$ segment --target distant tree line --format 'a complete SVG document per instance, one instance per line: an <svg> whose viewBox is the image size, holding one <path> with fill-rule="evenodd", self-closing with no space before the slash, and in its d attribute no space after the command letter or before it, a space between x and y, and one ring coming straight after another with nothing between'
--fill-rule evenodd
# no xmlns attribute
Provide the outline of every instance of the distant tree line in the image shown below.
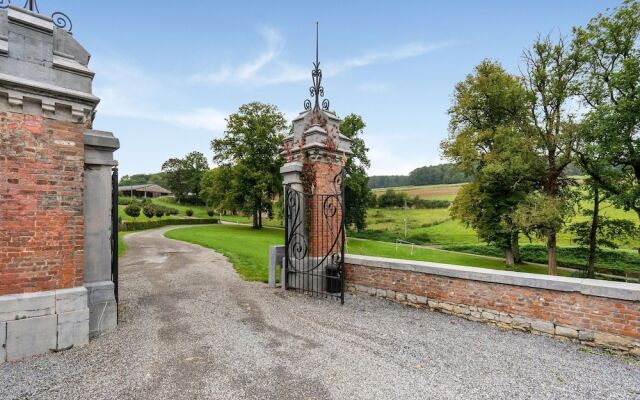
<svg viewBox="0 0 640 400"><path fill-rule="evenodd" d="M381 195L376 197L374 194L371 198L369 204L371 207L384 208L403 208L401 207L428 209L446 208L450 206L451 202L447 200L421 199L417 196L410 198L406 192L398 191L392 189L388 189Z"/></svg>
<svg viewBox="0 0 640 400"><path fill-rule="evenodd" d="M167 187L166 175L162 172L157 173L147 174L141 174L125 175L121 177L119 184L121 186L129 186L151 184L156 184L163 187Z"/></svg>
<svg viewBox="0 0 640 400"><path fill-rule="evenodd" d="M468 177L453 164L448 163L437 165L420 167L410 172L408 176L397 175L385 176L373 176L369 177L369 188L381 188L405 186L416 186L442 184L448 184L465 183L472 180Z"/></svg>

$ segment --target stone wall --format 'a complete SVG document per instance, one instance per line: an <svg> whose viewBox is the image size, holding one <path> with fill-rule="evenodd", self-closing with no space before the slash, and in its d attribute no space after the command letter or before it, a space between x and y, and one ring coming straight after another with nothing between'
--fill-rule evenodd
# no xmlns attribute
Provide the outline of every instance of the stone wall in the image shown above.
<svg viewBox="0 0 640 400"><path fill-rule="evenodd" d="M36 115L12 112L0 112L0 227L0 295L45 291L83 286L83 201L82 197L84 158L83 128L81 124L50 119Z"/></svg>
<svg viewBox="0 0 640 400"><path fill-rule="evenodd" d="M608 347L640 356L640 285L623 283L548 276L504 271L497 271L440 264L349 255L345 261L345 280L348 290L367 293L392 300L429 308L473 320L496 324L503 328L514 329L578 341L590 345Z"/></svg>

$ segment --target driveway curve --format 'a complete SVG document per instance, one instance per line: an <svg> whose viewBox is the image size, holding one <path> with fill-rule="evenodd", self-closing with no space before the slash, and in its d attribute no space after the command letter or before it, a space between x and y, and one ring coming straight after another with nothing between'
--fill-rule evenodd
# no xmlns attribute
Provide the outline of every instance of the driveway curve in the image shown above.
<svg viewBox="0 0 640 400"><path fill-rule="evenodd" d="M348 295L344 307L334 301L266 288L264 284L243 282L223 256L198 246L167 239L162 235L172 227L127 235L128 253L121 260L121 321L117 331L93 340L86 346L0 366L0 398L5 399L319 399L620 399L640 399L640 363L636 360L618 357L540 336L512 332L434 312L421 310L362 295Z"/></svg>

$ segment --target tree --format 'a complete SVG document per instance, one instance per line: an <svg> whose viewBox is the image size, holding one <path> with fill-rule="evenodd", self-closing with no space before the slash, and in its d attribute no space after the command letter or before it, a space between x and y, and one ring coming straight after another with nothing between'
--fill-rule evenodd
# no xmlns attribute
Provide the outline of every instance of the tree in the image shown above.
<svg viewBox="0 0 640 400"><path fill-rule="evenodd" d="M180 202L188 199L190 195L195 196L197 200L200 189L200 183L202 176L209 168L208 163L204 155L194 150L182 159L176 158L172 158L163 163L162 170L164 172L168 188L172 190L178 202Z"/></svg>
<svg viewBox="0 0 640 400"><path fill-rule="evenodd" d="M346 213L345 217L347 226L353 225L359 232L366 228L366 218L368 205L371 191L369 187L368 177L366 172L370 165L370 161L367 154L368 150L362 137L366 125L360 116L355 114L350 114L344 118L339 131L344 135L351 139L351 146L352 156L347 160L345 168L346 172L345 199L345 203Z"/></svg>
<svg viewBox="0 0 640 400"><path fill-rule="evenodd" d="M283 162L279 149L284 139L283 133L287 127L286 119L276 106L257 102L241 105L237 113L231 114L227 120L227 128L223 138L212 140L211 147L214 152L214 160L222 166L233 167L236 173L234 181L235 193L242 193L241 202L237 203L238 208L250 209L253 217L253 227L257 229L262 228L262 212L271 206L271 202L282 191L281 176L279 170Z"/></svg>
<svg viewBox="0 0 640 400"><path fill-rule="evenodd" d="M240 191L236 182L237 173L234 167L226 165L222 165L208 171L202 176L200 197L205 203L208 206L223 212L227 210L234 210L238 208L238 204L242 205L244 200L244 194Z"/></svg>
<svg viewBox="0 0 640 400"><path fill-rule="evenodd" d="M568 227L568 231L572 233L576 236L575 242L582 247L588 248L588 258L586 266L587 278L595 278L595 266L597 259L598 250L602 247L614 249L619 248L615 241L623 241L635 238L640 235L640 231L632 221L621 219L611 219L601 215L602 203L608 199L608 194L602 194L598 184L592 181L588 182L590 192L586 197L593 201L593 208L583 210L583 215L590 220L574 223Z"/></svg>
<svg viewBox="0 0 640 400"><path fill-rule="evenodd" d="M613 195L612 200L626 209L634 210L640 219L640 3L636 0L625 0L621 6L615 9L608 15L601 14L592 19L585 28L575 28L575 44L582 61L580 93L588 109L582 124L576 150L582 167L601 189Z"/></svg>
<svg viewBox="0 0 640 400"><path fill-rule="evenodd" d="M554 43L550 36L536 40L531 49L525 50L523 57L525 64L524 80L530 95L530 116L532 123L532 133L536 141L536 152L543 157L545 164L544 171L539 175L540 193L530 197L526 203L530 208L521 212L521 222L526 223L523 227L547 238L548 266L550 275L557 275L557 232L563 225L565 212L569 209L565 203L568 198L567 187L571 180L564 178L564 172L573 160L573 150L576 137L576 128L569 108L577 93L577 79L580 68L580 58L567 44L562 36ZM558 207L555 211L543 207Z"/></svg>
<svg viewBox="0 0 640 400"><path fill-rule="evenodd" d="M467 76L465 80L456 85L453 104L449 111L451 119L448 139L441 144L444 156L454 162L460 171L469 176L474 176L474 180L462 188L451 209L451 214L473 228L483 240L504 250L506 263L510 266L519 261L518 227L514 215L518 207L535 187L534 177L540 168L538 159L533 150L533 144L528 133L528 117L529 97L521 81L508 73L497 63L485 60L475 68L474 73Z"/></svg>

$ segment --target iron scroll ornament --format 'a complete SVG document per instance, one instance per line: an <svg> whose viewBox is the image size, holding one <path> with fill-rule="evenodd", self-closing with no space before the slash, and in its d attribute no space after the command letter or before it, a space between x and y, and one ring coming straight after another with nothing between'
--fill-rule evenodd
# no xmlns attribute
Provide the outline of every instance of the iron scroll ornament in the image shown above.
<svg viewBox="0 0 640 400"><path fill-rule="evenodd" d="M51 16L52 22L55 26L68 32L71 33L73 25L71 20L65 13L59 12L54 12ZM27 9L33 12L39 13L39 9L35 0L27 0L23 8ZM11 4L11 0L0 0L0 9L7 9Z"/></svg>
<svg viewBox="0 0 640 400"><path fill-rule="evenodd" d="M344 176L345 172L343 168L333 179L333 193L324 195L320 194L307 194L288 187L286 189L287 226L286 234L287 257L290 262L289 267L292 272L308 272L313 271L327 262L333 264L342 263L342 252L338 251L344 244L344 215L345 211L343 202L344 190ZM321 204L322 218L326 225L330 239L327 246L323 246L324 254L314 261L306 263L296 263L305 259L309 256L309 240L303 232L304 224L303 208L308 205L304 203L305 198L308 202L318 200ZM339 217L340 221L334 220Z"/></svg>
<svg viewBox="0 0 640 400"><path fill-rule="evenodd" d="M324 96L324 89L322 85L322 70L320 69L319 54L319 25L317 22L316 41L316 60L313 64L314 68L312 71L312 76L313 86L310 87L310 96L315 99L313 107L311 100L307 99L304 103L304 107L306 111L313 109L314 111L319 110L322 106L322 109L328 111L330 106L329 99L324 99L320 104L320 98Z"/></svg>

